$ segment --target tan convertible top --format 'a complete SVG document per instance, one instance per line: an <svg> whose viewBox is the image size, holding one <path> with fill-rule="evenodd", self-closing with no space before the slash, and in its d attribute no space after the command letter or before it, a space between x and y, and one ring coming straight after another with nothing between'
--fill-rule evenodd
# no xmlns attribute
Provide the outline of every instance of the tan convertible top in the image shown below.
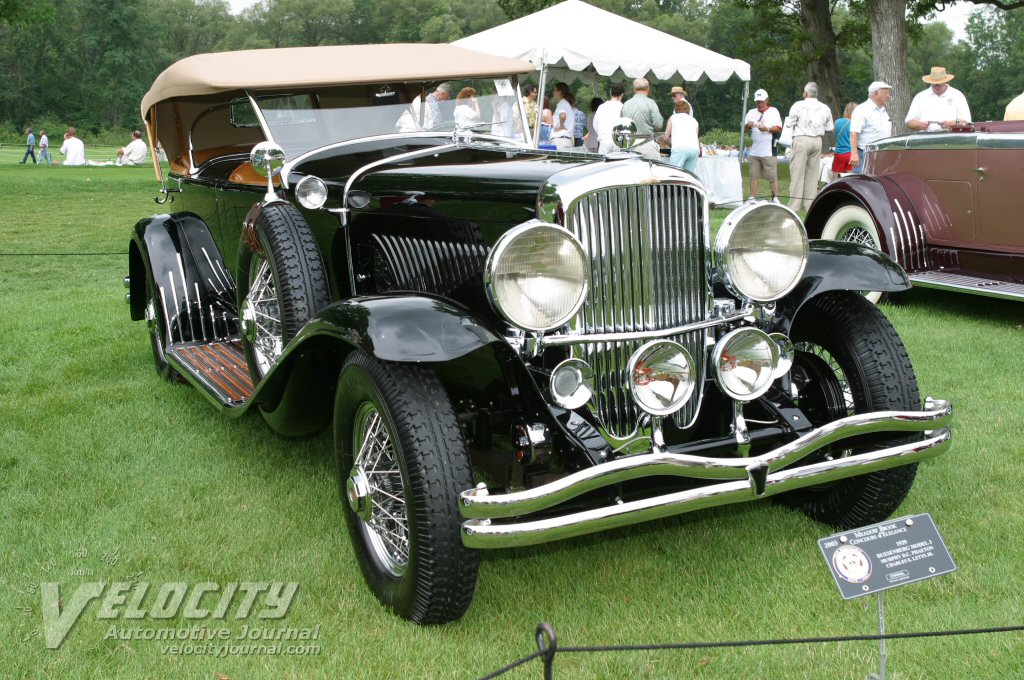
<svg viewBox="0 0 1024 680"><path fill-rule="evenodd" d="M175 63L160 74L142 100L141 113L145 120L151 107L162 101L178 97L206 95L229 91L311 87L344 84L387 83L502 76L525 73L535 69L529 62L486 54L446 44L378 44L264 49L192 55Z"/></svg>

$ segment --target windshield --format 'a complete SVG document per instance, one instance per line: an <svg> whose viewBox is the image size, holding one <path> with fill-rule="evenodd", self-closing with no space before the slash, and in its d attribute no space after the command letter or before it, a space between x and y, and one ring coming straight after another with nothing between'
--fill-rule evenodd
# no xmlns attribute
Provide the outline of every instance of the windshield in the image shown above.
<svg viewBox="0 0 1024 680"><path fill-rule="evenodd" d="M293 159L305 153L331 144L384 134L470 129L520 142L527 142L518 89L509 78L451 81L422 87L417 83L396 85L362 86L312 93L268 96L256 99L272 139L284 149L286 158Z"/></svg>

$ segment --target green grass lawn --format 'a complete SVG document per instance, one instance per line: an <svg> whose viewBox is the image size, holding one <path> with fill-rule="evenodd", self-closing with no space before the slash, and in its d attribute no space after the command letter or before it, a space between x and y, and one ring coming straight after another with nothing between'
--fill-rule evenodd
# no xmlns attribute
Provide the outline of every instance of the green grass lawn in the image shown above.
<svg viewBox="0 0 1024 680"><path fill-rule="evenodd" d="M128 267L124 253L134 221L162 209L151 201L157 189L151 170L131 168L43 168L19 165L5 156L0 164L0 560L0 676L7 678L476 678L532 651L536 622L551 621L562 645L627 644L864 634L877 631L874 598L841 601L815 542L831 531L771 502L725 507L545 546L485 553L474 603L464 620L441 628L419 628L385 613L364 586L344 528L329 434L298 441L276 437L256 415L234 421L218 414L196 390L157 378L142 322L130 322L121 281ZM958 565L956 573L889 592L886 601L887 629L899 632L1024 624L1021 571L1024 543L1019 501L1024 478L1020 384L1024 369L1024 307L1018 304L916 290L884 308L909 346L923 393L953 400L958 415L953 451L922 466L902 514L931 511ZM92 602L59 649L48 650L42 640L40 581L60 582L65 605L82 582L135 580L154 584L298 581L300 587L284 620L202 620L201 626L241 633L244 625L320 627L316 653L304 655L176 655L163 653L160 641L107 639L111 628L189 627L192 620L101 620L99 602ZM556 678L863 678L877 666L877 643L559 656ZM1024 668L1024 636L1005 634L890 642L889 678L1018 678ZM506 677L536 678L541 666L535 661Z"/></svg>

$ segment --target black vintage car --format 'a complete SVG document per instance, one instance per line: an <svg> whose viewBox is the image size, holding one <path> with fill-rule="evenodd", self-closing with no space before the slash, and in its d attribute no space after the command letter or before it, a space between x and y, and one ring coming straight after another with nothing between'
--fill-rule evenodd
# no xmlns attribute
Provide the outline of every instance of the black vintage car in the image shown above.
<svg viewBox="0 0 1024 680"><path fill-rule="evenodd" d="M732 212L713 238L706 194L695 176L624 151L609 158L532 149L517 79L532 66L444 45L377 45L246 51L188 57L161 73L141 105L152 145L160 144L170 169L158 201L176 211L144 218L133 229L127 282L132 319L146 320L157 369L167 379L188 382L230 417L258 411L274 431L296 437L332 428L347 523L365 579L380 601L413 622L436 623L460 618L473 598L480 549L519 546L570 537L698 509L771 496L833 526L851 527L887 518L905 498L920 462L949 448L951 408L944 400L921 399L907 352L885 317L855 290L905 290L907 275L882 254L854 243L808 241L799 218L784 207L761 202ZM618 139L629 147L628 125L621 125Z"/></svg>

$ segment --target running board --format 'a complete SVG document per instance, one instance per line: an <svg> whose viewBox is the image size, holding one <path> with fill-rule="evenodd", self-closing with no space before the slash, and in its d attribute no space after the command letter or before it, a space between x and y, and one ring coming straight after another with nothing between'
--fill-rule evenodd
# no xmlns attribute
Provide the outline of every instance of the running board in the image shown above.
<svg viewBox="0 0 1024 680"><path fill-rule="evenodd" d="M246 403L252 396L254 389L241 343L237 338L221 341L176 343L165 350L165 355L169 364L191 383L203 390L222 406L237 407Z"/></svg>
<svg viewBox="0 0 1024 680"><path fill-rule="evenodd" d="M939 271L930 271L910 274L909 277L914 286L918 286L1012 300L1024 300L1024 284L1013 283L1004 281Z"/></svg>

